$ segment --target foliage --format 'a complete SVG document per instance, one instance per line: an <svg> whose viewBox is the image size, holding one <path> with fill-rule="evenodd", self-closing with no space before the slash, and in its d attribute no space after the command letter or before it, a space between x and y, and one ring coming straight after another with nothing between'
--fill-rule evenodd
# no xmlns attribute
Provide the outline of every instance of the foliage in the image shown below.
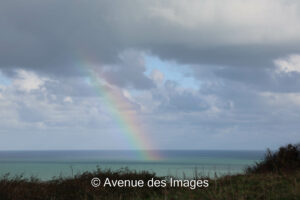
<svg viewBox="0 0 300 200"><path fill-rule="evenodd" d="M296 170L300 170L300 145L294 145L290 144L285 147L280 147L279 150L273 153L268 149L264 159L263 161L257 163L253 166L246 169L246 173L264 173L268 172L277 173L285 173L292 172Z"/></svg>

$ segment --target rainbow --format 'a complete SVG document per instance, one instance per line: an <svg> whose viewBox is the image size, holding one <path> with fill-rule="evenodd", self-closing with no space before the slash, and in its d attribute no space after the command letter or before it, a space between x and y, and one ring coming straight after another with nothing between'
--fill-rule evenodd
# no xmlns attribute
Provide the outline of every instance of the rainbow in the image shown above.
<svg viewBox="0 0 300 200"><path fill-rule="evenodd" d="M123 108L130 108L129 102L125 99L123 95L112 86L105 83L104 79L101 74L97 69L96 65L87 62L80 64L80 68L84 70L87 74L90 82L95 89L98 95L102 97L104 103L108 111L112 116L119 126L133 147L139 150L139 158L146 160L158 160L162 158L158 155L157 151L153 151L153 147L154 147L147 136L148 134L142 129L138 120L135 112L131 110Z"/></svg>

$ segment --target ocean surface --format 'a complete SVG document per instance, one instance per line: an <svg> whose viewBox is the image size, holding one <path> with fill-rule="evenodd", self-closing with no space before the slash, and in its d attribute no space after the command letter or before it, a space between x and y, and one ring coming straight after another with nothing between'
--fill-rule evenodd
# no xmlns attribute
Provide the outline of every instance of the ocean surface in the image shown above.
<svg viewBox="0 0 300 200"><path fill-rule="evenodd" d="M156 173L159 176L173 176L179 178L191 178L196 176L194 174L212 177L216 175L221 176L221 175L242 173L247 166L255 164L255 162L262 160L265 152L263 151L231 151L209 150L166 150L155 152L162 156L160 160L150 161L138 159L138 151L106 151L102 150L96 151L89 151L84 151L0 151L0 177L10 172L10 178L21 174L26 177L34 176L44 180L48 180L52 178L61 176L68 177L80 172L97 170L97 168L106 169L119 170L123 168L127 168L131 170L141 171L145 170Z"/></svg>

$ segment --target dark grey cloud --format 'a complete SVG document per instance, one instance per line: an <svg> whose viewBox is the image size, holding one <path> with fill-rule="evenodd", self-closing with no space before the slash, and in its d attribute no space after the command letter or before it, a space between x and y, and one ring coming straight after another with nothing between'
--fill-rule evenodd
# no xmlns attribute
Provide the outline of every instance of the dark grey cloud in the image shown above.
<svg viewBox="0 0 300 200"><path fill-rule="evenodd" d="M208 109L209 109L209 104L203 98L200 93L183 89L182 90L178 89L178 83L168 80L164 85L165 90L157 90L152 93L155 100L157 100L161 103L159 107L157 109L161 112L169 112L173 113L182 112L195 112L204 111Z"/></svg>
<svg viewBox="0 0 300 200"><path fill-rule="evenodd" d="M260 44L238 45L225 45L227 46L219 45L213 45L210 47L205 46L203 47L199 46L198 48L181 45L174 45L154 46L152 50L154 54L160 55L161 58L166 59L172 59L184 64L184 63L195 64L209 65L226 66L245 67L252 68L269 68L274 66L273 60L279 57L282 57L294 53L300 53L300 42L297 42L297 44L291 44L287 43L283 44Z"/></svg>
<svg viewBox="0 0 300 200"><path fill-rule="evenodd" d="M123 52L120 56L120 62L117 64L113 66L107 66L102 73L102 76L109 82L119 86L125 87L125 86L133 88L141 89L145 89L149 88L154 87L154 85L153 81L144 74L145 70L146 70L145 66L145 62L143 56L139 53L135 51L131 50L127 50L129 51Z"/></svg>
<svg viewBox="0 0 300 200"><path fill-rule="evenodd" d="M15 66L39 68L48 67L48 70L56 70L60 71L72 63L74 59L84 59L79 56L91 56L95 57L100 56L102 60L110 60L112 56L117 56L113 49L115 45L108 27L108 22L105 18L105 12L102 1L91 1L89 5L79 1L49 1L41 2L33 0L26 2L15 0L17 1L5 1L1 2L1 25L4 29L1 32L1 46L2 66Z"/></svg>
<svg viewBox="0 0 300 200"><path fill-rule="evenodd" d="M0 61L1 68L21 67L53 73L57 75L70 75L80 73L73 67L76 63L91 59L100 65L111 64L111 72L107 72L113 83L138 86L142 84L141 88L150 87L151 83L143 75L142 71L132 66L122 62L119 55L124 51L131 48L151 52L163 59L171 59L183 63L246 67L271 67L273 59L293 53L300 52L300 38L297 32L300 28L299 23L299 2L291 1L288 5L282 0L277 0L268 5L269 1L248 1L244 2L230 1L225 4L214 1L210 3L203 1L192 1L184 4L180 1L138 1L122 0L110 1L106 0L85 2L77 0L73 1L64 0L44 1L29 0L25 2L20 0L13 0L9 1L1 1L0 6ZM280 12L281 16L274 16L275 12ZM216 10L213 12L203 12L206 10ZM235 3L234 7L227 6ZM249 6L253 8L244 10ZM136 70L139 73L131 73Z"/></svg>
<svg viewBox="0 0 300 200"><path fill-rule="evenodd" d="M277 72L275 68L257 68L259 69L247 68L223 67L225 68L218 69L214 71L215 75L222 79L229 81L233 81L238 83L248 85L246 86L260 92L264 91L275 92L287 93L294 92L300 92L300 73L298 72L283 73Z"/></svg>

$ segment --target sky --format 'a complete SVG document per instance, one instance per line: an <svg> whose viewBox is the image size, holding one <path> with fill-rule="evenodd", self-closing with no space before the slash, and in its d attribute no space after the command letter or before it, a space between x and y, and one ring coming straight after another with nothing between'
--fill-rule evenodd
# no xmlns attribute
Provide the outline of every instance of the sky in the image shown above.
<svg viewBox="0 0 300 200"><path fill-rule="evenodd" d="M300 141L300 1L296 0L149 0L92 0L88 1L72 0L1 0L0 8L0 150L102 149L243 149L262 150Z"/></svg>

